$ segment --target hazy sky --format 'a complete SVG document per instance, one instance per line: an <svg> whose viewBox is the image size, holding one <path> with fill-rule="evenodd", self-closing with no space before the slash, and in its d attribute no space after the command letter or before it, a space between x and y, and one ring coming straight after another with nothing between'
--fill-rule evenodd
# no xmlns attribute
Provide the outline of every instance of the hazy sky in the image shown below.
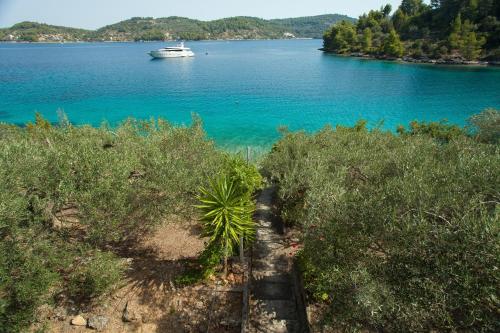
<svg viewBox="0 0 500 333"><path fill-rule="evenodd" d="M181 16L206 20L234 16L255 16L263 18L280 18L335 13L345 14L355 17L371 9L375 9L387 3L391 3L395 8L402 0L133 0L0 0L0 27L7 27L19 22L28 20L52 24L93 29L135 16L150 16L154 17Z"/></svg>

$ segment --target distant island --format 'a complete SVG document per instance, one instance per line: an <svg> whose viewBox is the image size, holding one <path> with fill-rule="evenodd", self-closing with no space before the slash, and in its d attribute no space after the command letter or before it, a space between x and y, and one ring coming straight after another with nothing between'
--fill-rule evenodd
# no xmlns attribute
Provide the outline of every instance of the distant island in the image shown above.
<svg viewBox="0 0 500 333"><path fill-rule="evenodd" d="M0 29L0 41L27 42L66 42L89 41L144 41L181 40L209 40L232 39L271 39L294 38L321 38L325 30L332 25L340 21L355 22L353 18L344 15L334 14L315 16L268 20L252 17L232 17L209 21L204 21L175 16L163 18L141 17L136 17L94 30L89 30L57 26L33 22L21 22L9 28Z"/></svg>
<svg viewBox="0 0 500 333"><path fill-rule="evenodd" d="M391 5L387 5L379 10L372 10L367 14L363 14L355 23L347 20L334 24L324 35L324 51L338 54L394 60L398 59L410 62L422 62L444 64L478 64L483 63L500 64L500 1L484 0L432 0L429 6L421 0L403 0L398 9L391 15L392 9Z"/></svg>

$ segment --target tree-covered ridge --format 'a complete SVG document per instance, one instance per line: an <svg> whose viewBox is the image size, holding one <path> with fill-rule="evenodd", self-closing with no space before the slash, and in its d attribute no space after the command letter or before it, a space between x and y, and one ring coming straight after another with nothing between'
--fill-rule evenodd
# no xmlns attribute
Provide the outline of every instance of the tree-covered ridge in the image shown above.
<svg viewBox="0 0 500 333"><path fill-rule="evenodd" d="M74 28L50 25L42 23L30 22L22 22L16 24L9 28L4 29L0 29L0 40L15 40L32 42L41 41L60 41L67 40L71 41L76 40L84 40L90 32L89 30Z"/></svg>
<svg viewBox="0 0 500 333"><path fill-rule="evenodd" d="M391 16L392 7L387 5L379 10L374 10L360 16L356 24L349 22L341 22L331 27L324 35L324 50L342 54L358 54L394 58L407 57L407 59L425 60L436 59L459 62L481 60L487 60L496 61L500 60L500 0L432 0L430 4L426 4L423 0L403 0L401 4Z"/></svg>
<svg viewBox="0 0 500 333"><path fill-rule="evenodd" d="M0 40L13 41L109 41L168 40L183 39L190 40L213 39L267 39L290 38L296 37L301 38L319 38L326 28L342 20L353 22L353 19L343 15L330 14L307 17L268 20L252 17L232 17L209 21L204 21L175 16L163 18L141 17L136 17L94 30L75 29L31 22L23 22L6 29L0 29Z"/></svg>
<svg viewBox="0 0 500 333"><path fill-rule="evenodd" d="M285 32L284 28L265 20L251 17L237 17L227 18L211 21L203 21L180 17L170 17L166 18L134 18L101 28L97 32L97 39L130 40L157 40L186 39L191 40L214 39L251 39L274 38L282 38Z"/></svg>
<svg viewBox="0 0 500 333"><path fill-rule="evenodd" d="M328 15L324 15L301 17L296 18L280 19L274 19L270 21L272 22L285 27L289 31L295 35L306 38L321 38L325 30L332 25L342 20L350 22L355 22L355 19L345 15L332 14Z"/></svg>

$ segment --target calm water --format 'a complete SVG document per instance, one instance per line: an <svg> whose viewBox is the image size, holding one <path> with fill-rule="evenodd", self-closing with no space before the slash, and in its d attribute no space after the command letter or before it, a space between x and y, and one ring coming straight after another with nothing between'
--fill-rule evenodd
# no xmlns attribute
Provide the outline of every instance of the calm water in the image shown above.
<svg viewBox="0 0 500 333"><path fill-rule="evenodd" d="M189 123L193 111L203 118L208 134L223 146L267 146L279 137L277 126L285 125L292 129L316 130L328 123L350 125L360 118L367 119L373 127L382 120L385 128L393 129L399 124L406 124L413 120L440 120L446 118L451 122L463 125L467 117L488 107L500 108L500 68L457 68L402 64L337 57L316 51L322 45L320 40L283 41L190 42L189 45L198 56L190 59L150 60L147 51L161 47L162 43L32 45L0 44L0 121L21 124L33 119L34 111L39 111L52 121L56 121L58 108L64 109L73 123L98 125L104 120L114 124L130 116L139 118L162 117L176 123Z"/></svg>

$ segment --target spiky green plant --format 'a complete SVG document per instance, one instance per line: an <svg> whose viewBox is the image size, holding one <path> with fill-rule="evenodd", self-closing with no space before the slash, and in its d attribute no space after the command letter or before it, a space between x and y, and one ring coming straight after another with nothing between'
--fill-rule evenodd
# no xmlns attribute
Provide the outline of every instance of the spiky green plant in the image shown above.
<svg viewBox="0 0 500 333"><path fill-rule="evenodd" d="M237 187L234 181L229 180L225 177L220 177L210 183L210 188L201 188L198 197L201 204L196 206L202 213L201 221L202 221L204 230L203 235L209 237L209 246L215 245L221 248L224 258L224 269L227 270L227 257L234 253L235 248L239 245L242 239L244 243L250 242L254 239L255 231L255 224L252 219L253 212L255 211L255 206L252 200L251 196L242 194L237 191Z"/></svg>

